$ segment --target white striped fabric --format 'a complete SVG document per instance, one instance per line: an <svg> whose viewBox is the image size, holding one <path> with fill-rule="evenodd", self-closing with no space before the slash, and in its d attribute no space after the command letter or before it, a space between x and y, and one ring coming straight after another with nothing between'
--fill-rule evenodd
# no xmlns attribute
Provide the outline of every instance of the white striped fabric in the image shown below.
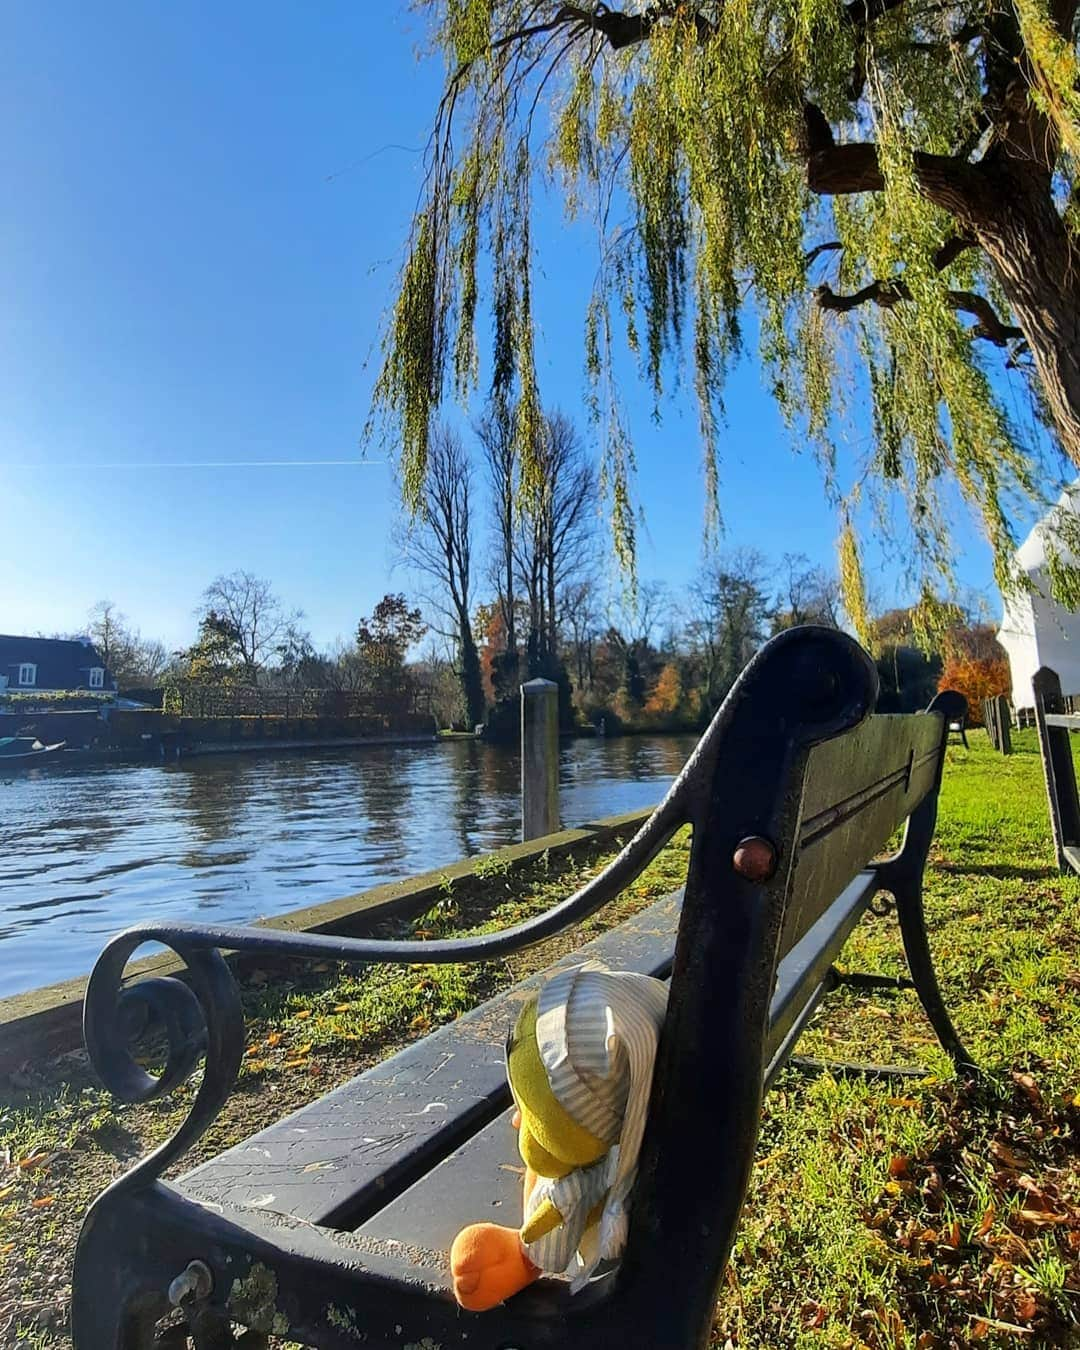
<svg viewBox="0 0 1080 1350"><path fill-rule="evenodd" d="M574 1288L584 1283L600 1260L617 1257L625 1244L628 1200L635 1177L646 1117L657 1046L667 1004L667 984L647 976L611 971L594 962L562 972L544 984L539 994L536 1030L538 1045L553 1093L571 1117L611 1147L607 1156L591 1167L578 1170L558 1182L541 1181L532 1194L526 1218L544 1198L550 1198L564 1218L564 1224L528 1249L532 1262L550 1272L565 1272L576 1257L578 1268ZM586 1220L602 1198L604 1202L598 1234L586 1234Z"/></svg>

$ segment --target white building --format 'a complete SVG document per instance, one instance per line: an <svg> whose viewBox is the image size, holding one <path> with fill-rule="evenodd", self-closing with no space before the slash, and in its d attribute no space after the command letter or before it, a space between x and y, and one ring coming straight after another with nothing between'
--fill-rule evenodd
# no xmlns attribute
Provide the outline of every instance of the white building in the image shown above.
<svg viewBox="0 0 1080 1350"><path fill-rule="evenodd" d="M1080 479L1063 493L1056 506L1033 528L1016 553L1017 563L1034 584L1034 592L1006 599L998 639L1008 654L1012 680L1012 703L1019 708L1033 706L1032 677L1040 667L1048 667L1058 674L1064 694L1080 694L1080 613L1069 611L1051 599L1046 563L1048 534L1052 537L1052 520L1061 510L1080 515ZM1059 551L1065 560L1076 563L1076 556L1059 545Z"/></svg>

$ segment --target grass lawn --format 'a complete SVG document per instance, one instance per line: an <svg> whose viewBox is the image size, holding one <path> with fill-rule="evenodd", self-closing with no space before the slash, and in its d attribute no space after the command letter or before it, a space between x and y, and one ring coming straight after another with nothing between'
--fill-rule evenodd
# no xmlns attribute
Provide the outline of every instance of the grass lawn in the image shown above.
<svg viewBox="0 0 1080 1350"><path fill-rule="evenodd" d="M1080 882L1055 871L1034 732L1015 734L1016 754L1002 760L976 731L970 751L951 746L927 897L942 983L962 1037L989 1074L980 1087L956 1082L911 994L869 998L842 991L826 1002L799 1051L824 1058L926 1065L931 1076L885 1081L785 1073L768 1100L746 1214L718 1308L714 1341L749 1347L929 1347L1080 1344ZM70 1252L85 1205L108 1181L174 1128L190 1100L185 1089L163 1102L132 1108L117 1106L95 1086L81 1052L24 1068L0 1088L0 1346L65 1347ZM209 1135L183 1163L184 1169L334 1085L577 944L556 939L514 959L482 966L254 971L244 984L250 1043L239 1085ZM455 886L413 930L437 933L503 926L559 899L606 860L595 847L566 862L510 874L493 863L479 882ZM588 926L592 934L678 885L686 860L686 839L680 837L620 901ZM864 921L842 958L850 969L902 973L898 930L889 918Z"/></svg>

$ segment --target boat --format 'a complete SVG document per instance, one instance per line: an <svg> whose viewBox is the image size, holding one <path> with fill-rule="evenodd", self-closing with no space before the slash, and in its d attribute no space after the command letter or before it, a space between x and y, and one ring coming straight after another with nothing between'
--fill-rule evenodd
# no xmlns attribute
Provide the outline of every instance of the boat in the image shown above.
<svg viewBox="0 0 1080 1350"><path fill-rule="evenodd" d="M20 737L0 737L0 766L9 762L26 763L52 753L62 751L66 744L66 740L47 745L31 735Z"/></svg>

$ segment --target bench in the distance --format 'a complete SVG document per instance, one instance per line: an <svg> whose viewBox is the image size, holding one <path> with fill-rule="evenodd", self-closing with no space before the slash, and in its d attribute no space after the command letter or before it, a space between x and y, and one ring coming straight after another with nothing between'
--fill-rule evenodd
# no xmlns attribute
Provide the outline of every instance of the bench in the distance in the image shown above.
<svg viewBox="0 0 1080 1350"><path fill-rule="evenodd" d="M922 877L934 827L948 728L965 710L960 695L940 694L926 715L875 716L875 667L854 641L832 630L803 627L776 637L751 661L660 807L606 870L556 908L509 931L477 938L401 943L182 924L140 926L112 940L94 970L85 1002L87 1045L97 1072L125 1100L145 1100L184 1080L205 1053L205 1071L192 1109L177 1135L105 1192L90 1210L80 1237L74 1278L73 1335L77 1350L143 1350L174 1303L184 1314L161 1334L175 1346L190 1334L197 1350L218 1350L235 1342L256 1346L270 1335L319 1347L581 1347L692 1347L706 1344L718 1284L735 1235L758 1133L761 1095L791 1054L823 995L836 983L833 960L879 890L894 897L913 983L942 1045L958 1066L969 1066L936 984L922 908ZM568 956L672 979L624 1259L574 1297L563 1281L547 1278L491 1313L464 1314L452 1299L445 1254L456 1231L468 1221L518 1221L522 1179L508 1118L503 1046L521 1003L540 974L170 1184L159 1178L210 1124L234 1083L245 1041L238 994L221 950L362 961L442 962L497 957L570 927L624 889L684 823L694 830L685 891L655 905ZM170 1034L170 1059L159 1081L134 1064L125 1039L134 1006L159 1018ZM137 946L152 940L168 944L188 962L187 982L159 980L121 987L123 966ZM903 846L886 861L875 861L898 826L907 821Z"/></svg>

